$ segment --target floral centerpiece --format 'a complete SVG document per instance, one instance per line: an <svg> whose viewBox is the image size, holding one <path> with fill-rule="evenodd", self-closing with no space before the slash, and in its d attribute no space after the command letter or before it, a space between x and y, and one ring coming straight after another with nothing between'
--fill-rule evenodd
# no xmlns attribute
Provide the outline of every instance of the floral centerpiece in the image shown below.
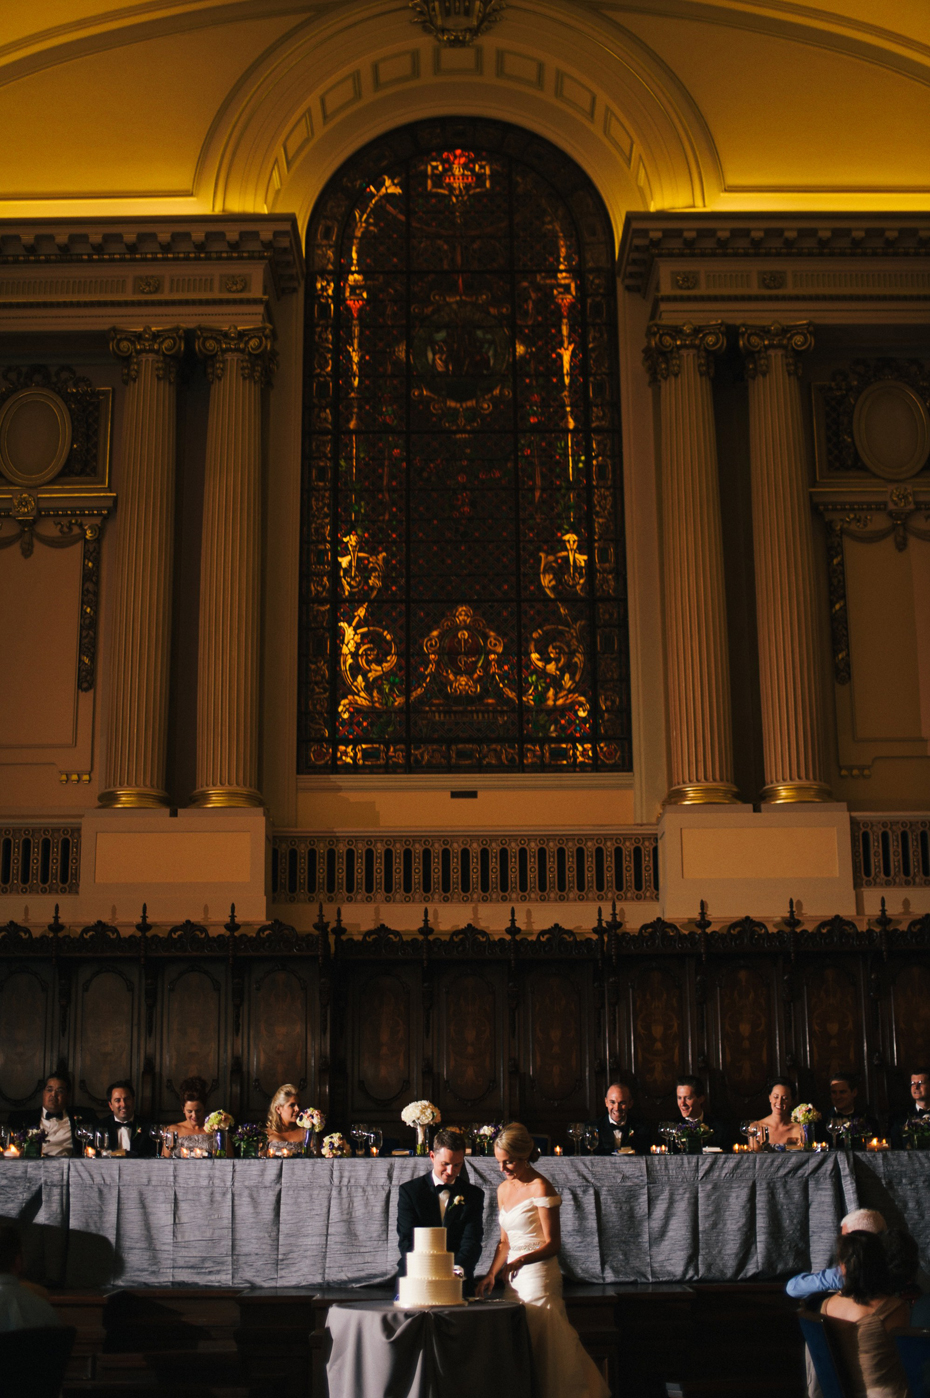
<svg viewBox="0 0 930 1398"><path fill-rule="evenodd" d="M408 1104L401 1113L402 1120L406 1125L415 1127L417 1131L416 1155L421 1156L428 1154L429 1146L427 1130L429 1126L441 1123L441 1114L438 1108L427 1100L423 1099Z"/></svg>
<svg viewBox="0 0 930 1398"><path fill-rule="evenodd" d="M324 1137L322 1144L322 1153L324 1157L329 1159L334 1158L347 1157L351 1155L351 1148L341 1133L332 1133Z"/></svg>
<svg viewBox="0 0 930 1398"><path fill-rule="evenodd" d="M47 1138L47 1133L40 1127L34 1127L24 1130L20 1135L20 1143L22 1156L28 1158L37 1158L41 1156L43 1145Z"/></svg>
<svg viewBox="0 0 930 1398"><path fill-rule="evenodd" d="M479 1127L476 1133L476 1144L480 1153L484 1155L490 1155L493 1151L493 1145L501 1129L501 1124L489 1123Z"/></svg>
<svg viewBox="0 0 930 1398"><path fill-rule="evenodd" d="M296 1120L296 1125L305 1131L304 1144L305 1153L314 1156L320 1156L320 1148L318 1138L325 1126L326 1117L320 1110L314 1107L308 1107L301 1111Z"/></svg>
<svg viewBox="0 0 930 1398"><path fill-rule="evenodd" d="M236 1128L233 1134L233 1140L240 1158L256 1158L263 1155L267 1141L266 1130L263 1125L246 1123Z"/></svg>
<svg viewBox="0 0 930 1398"><path fill-rule="evenodd" d="M208 1115L204 1124L204 1130L216 1136L217 1155L223 1157L230 1157L232 1153L229 1142L229 1132L235 1124L234 1119L231 1115L223 1110L216 1110Z"/></svg>
<svg viewBox="0 0 930 1398"><path fill-rule="evenodd" d="M705 1143L713 1134L713 1128L702 1121L691 1118L684 1118L675 1124L675 1138L679 1153L686 1154L698 1154L702 1152Z"/></svg>
<svg viewBox="0 0 930 1398"><path fill-rule="evenodd" d="M903 1124L902 1133L906 1149L917 1150L930 1150L930 1116L915 1115L908 1118Z"/></svg>
<svg viewBox="0 0 930 1398"><path fill-rule="evenodd" d="M793 1110L791 1114L791 1121L801 1127L804 1149L811 1149L813 1142L813 1131L814 1123L821 1120L821 1114L811 1103L800 1103Z"/></svg>

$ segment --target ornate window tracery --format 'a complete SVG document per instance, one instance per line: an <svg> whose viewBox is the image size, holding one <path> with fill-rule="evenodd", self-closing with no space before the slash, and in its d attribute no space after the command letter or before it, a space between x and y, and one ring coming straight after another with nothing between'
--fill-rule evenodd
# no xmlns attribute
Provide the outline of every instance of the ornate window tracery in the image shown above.
<svg viewBox="0 0 930 1398"><path fill-rule="evenodd" d="M450 119L409 126L361 151L326 187L309 226L301 566L299 771L630 769L631 765L626 598L619 429L615 390L615 295L611 229L597 194L577 166L545 141L500 123Z"/></svg>

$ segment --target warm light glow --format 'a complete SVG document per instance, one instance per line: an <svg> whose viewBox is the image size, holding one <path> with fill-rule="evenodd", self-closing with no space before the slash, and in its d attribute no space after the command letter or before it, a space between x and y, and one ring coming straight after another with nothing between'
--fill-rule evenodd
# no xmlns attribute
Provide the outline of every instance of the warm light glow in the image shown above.
<svg viewBox="0 0 930 1398"><path fill-rule="evenodd" d="M96 1149L90 1145L86 1145L84 1149L84 1156L89 1158L96 1157Z"/></svg>
<svg viewBox="0 0 930 1398"><path fill-rule="evenodd" d="M556 1145L554 1149L554 1155L561 1156L563 1152L561 1146Z"/></svg>
<svg viewBox="0 0 930 1398"><path fill-rule="evenodd" d="M21 1152L16 1146L11 1144L10 1146L3 1151L3 1157L9 1159L20 1158Z"/></svg>

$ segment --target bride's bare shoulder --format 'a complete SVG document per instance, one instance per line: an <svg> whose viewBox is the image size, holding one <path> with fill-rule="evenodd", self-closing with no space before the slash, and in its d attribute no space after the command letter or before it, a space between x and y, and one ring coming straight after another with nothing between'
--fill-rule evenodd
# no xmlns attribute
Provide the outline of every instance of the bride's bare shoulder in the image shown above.
<svg viewBox="0 0 930 1398"><path fill-rule="evenodd" d="M557 1191L550 1181L546 1177L541 1174L537 1174L537 1178L532 1181L529 1192L531 1197L556 1196Z"/></svg>

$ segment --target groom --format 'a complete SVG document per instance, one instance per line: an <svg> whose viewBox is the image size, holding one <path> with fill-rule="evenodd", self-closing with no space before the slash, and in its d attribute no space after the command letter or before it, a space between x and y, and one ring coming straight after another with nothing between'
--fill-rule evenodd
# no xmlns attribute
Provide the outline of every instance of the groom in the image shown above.
<svg viewBox="0 0 930 1398"><path fill-rule="evenodd" d="M466 1293L472 1293L474 1282L474 1273L482 1251L484 1198L483 1189L469 1183L464 1168L466 1142L462 1135L452 1129L442 1129L435 1134L430 1155L432 1169L430 1174L425 1174L402 1185L398 1197L397 1230L401 1254L398 1275L403 1276L406 1270L406 1253L413 1249L413 1228L445 1226L447 1232L447 1247L454 1255L455 1264L464 1270Z"/></svg>

